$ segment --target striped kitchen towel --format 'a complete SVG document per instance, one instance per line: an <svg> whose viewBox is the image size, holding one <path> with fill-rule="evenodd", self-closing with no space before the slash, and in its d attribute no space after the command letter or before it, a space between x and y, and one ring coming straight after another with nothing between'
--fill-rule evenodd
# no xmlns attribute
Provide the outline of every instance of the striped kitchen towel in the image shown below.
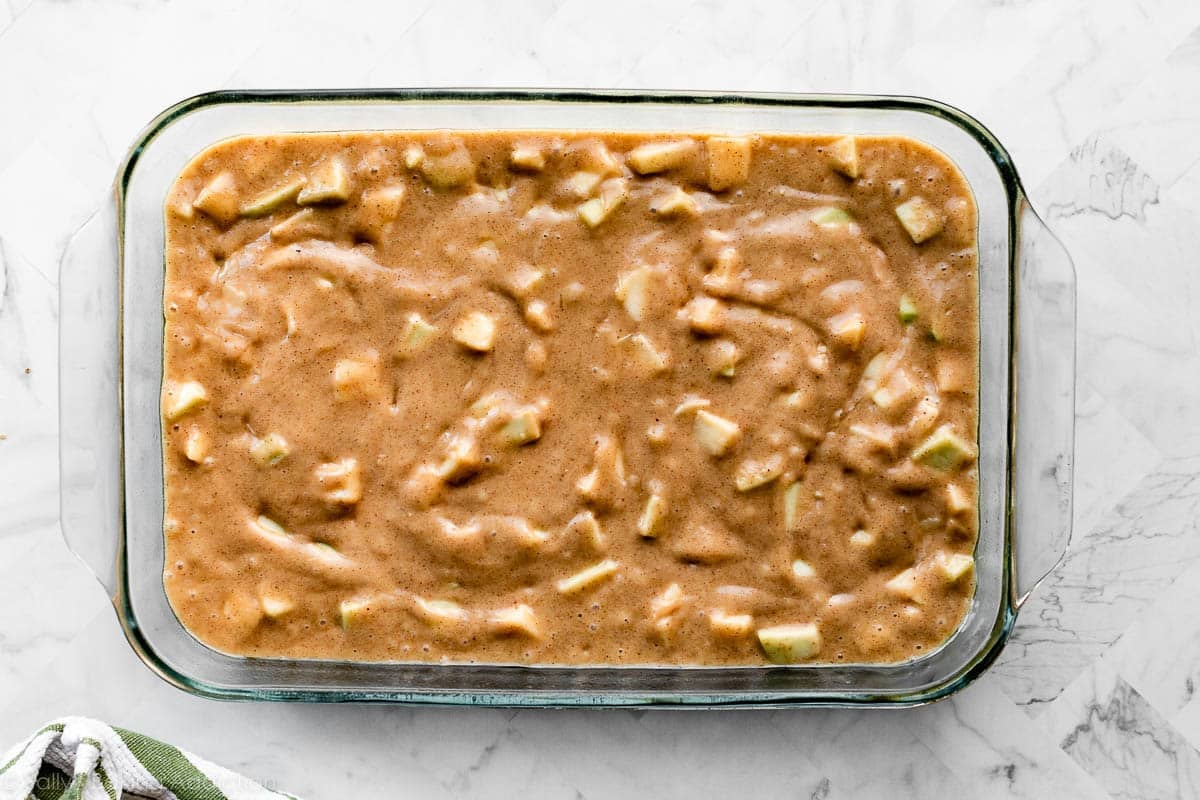
<svg viewBox="0 0 1200 800"><path fill-rule="evenodd" d="M297 800L291 795L271 790L249 779L146 736L87 718L67 717L48 724L0 758L0 800L121 800L125 798L160 798L166 800Z"/></svg>

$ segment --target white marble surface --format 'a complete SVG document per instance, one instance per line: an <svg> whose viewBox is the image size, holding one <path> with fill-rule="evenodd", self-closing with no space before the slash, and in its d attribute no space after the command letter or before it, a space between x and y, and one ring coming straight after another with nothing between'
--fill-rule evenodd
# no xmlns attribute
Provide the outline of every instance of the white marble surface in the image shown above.
<svg viewBox="0 0 1200 800"><path fill-rule="evenodd" d="M1200 4L1187 0L1098 3L1087 0L925 0L919 3L536 0L520 4L437 2L352 3L0 0L0 433L0 706L0 746L58 714L87 714L146 731L313 800L336 797L605 797L614 796L1195 798L1200 795L1200 531ZM221 87L337 87L474 85L897 92L938 97L974 113L1007 144L1037 205L1071 250L1079 272L1079 390L1075 541L1069 557L1024 611L1013 642L989 674L949 702L905 712L544 712L225 704L192 698L160 682L132 656L99 584L64 548L58 529L56 330L58 261L67 236L101 205L124 147L156 112L186 95Z"/></svg>

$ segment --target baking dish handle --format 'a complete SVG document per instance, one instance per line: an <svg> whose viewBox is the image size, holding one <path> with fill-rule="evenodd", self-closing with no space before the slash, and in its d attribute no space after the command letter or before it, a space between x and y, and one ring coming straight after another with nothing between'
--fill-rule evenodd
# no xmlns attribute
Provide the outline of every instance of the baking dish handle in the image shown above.
<svg viewBox="0 0 1200 800"><path fill-rule="evenodd" d="M67 245L60 265L59 288L60 337L59 341L60 523L68 548L93 572L112 598L116 596L122 509L121 498L121 408L119 392L119 278L116 201L111 199L74 234Z"/></svg>
<svg viewBox="0 0 1200 800"><path fill-rule="evenodd" d="M1038 585L1063 560L1071 537L1074 434L1076 279L1071 257L1022 195L1018 215L1014 342L1016 376L1015 386L1014 488L1011 512L1014 528L1015 566L1014 585L1017 609L1021 607Z"/></svg>

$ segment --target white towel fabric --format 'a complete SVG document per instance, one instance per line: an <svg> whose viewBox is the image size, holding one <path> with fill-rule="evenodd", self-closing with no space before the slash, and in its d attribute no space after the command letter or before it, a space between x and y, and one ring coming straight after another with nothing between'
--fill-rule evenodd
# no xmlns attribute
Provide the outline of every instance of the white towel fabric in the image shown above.
<svg viewBox="0 0 1200 800"><path fill-rule="evenodd" d="M254 781L151 738L88 718L68 717L51 722L0 757L0 800L121 800L127 796L169 800L297 800L291 795L270 790Z"/></svg>

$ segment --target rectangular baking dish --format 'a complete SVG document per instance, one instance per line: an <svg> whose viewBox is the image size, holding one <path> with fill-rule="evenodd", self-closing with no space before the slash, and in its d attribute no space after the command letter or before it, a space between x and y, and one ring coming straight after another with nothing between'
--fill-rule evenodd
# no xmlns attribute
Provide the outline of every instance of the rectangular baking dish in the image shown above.
<svg viewBox="0 0 1200 800"><path fill-rule="evenodd" d="M875 96L638 94L541 91L374 90L321 92L217 92L186 100L161 113L133 144L117 176L112 204L93 217L69 244L61 273L60 408L63 530L69 544L109 591L126 636L141 659L164 679L197 695L227 699L529 706L903 706L935 701L970 683L998 656L1024 600L1065 552L1070 534L1073 439L1075 280L1070 259L1031 208L1007 152L981 124L954 108L925 99ZM333 130L440 129L588 129L901 134L925 141L955 160L975 192L979 213L979 537L976 553L977 590L961 627L942 647L917 659L894 665L823 664L779 667L581 667L368 663L237 658L210 650L187 633L171 611L163 587L163 480L159 400L162 377L164 198L175 177L192 156L216 141L238 134Z"/></svg>

